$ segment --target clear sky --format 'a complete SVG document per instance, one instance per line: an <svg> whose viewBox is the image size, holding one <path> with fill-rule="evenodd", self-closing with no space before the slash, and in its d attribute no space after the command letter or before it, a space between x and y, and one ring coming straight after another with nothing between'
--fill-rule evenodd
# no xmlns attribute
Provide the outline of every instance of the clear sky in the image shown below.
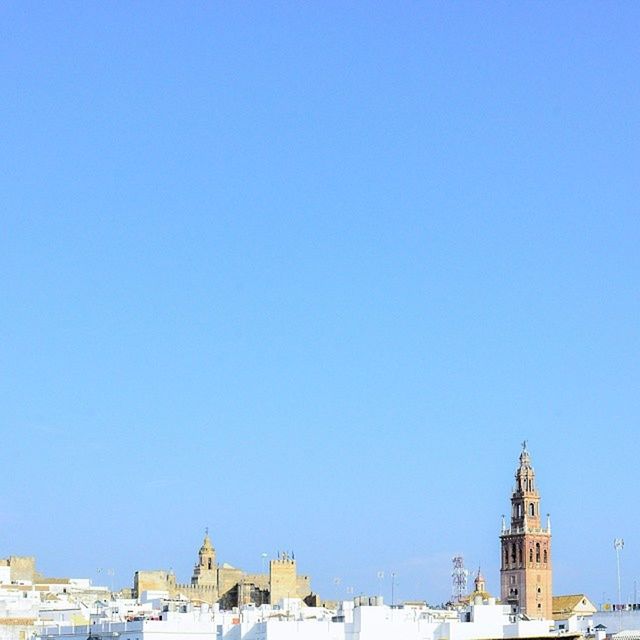
<svg viewBox="0 0 640 640"><path fill-rule="evenodd" d="M0 555L35 554L44 573L105 579L95 569L114 568L116 586L130 585L135 569L172 568L187 581L207 525L221 560L256 572L263 554L290 549L323 597L391 591L388 576L378 585L377 572L397 573L397 597L442 601L450 595L451 556L461 552L472 570L481 565L491 591L498 592L500 515L507 512L521 440L528 439L545 511L552 513L556 593L586 592L596 602L616 594L614 537L621 536L623 595L640 579L640 518L638 504L640 349L640 5L635 2L16 2L0 5L1 160L0 319Z"/></svg>

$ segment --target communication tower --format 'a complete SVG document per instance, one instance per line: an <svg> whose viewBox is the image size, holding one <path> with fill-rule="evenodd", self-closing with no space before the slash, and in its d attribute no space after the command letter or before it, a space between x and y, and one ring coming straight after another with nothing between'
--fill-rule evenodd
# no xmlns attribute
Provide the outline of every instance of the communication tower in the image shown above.
<svg viewBox="0 0 640 640"><path fill-rule="evenodd" d="M467 592L467 582L469 571L464 566L464 560L462 555L457 555L452 558L453 567L452 576L452 602L460 602Z"/></svg>

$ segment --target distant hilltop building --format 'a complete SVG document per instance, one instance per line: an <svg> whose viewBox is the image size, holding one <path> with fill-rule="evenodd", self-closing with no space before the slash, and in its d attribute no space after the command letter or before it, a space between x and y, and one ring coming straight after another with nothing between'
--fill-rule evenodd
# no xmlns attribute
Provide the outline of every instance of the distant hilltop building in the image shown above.
<svg viewBox="0 0 640 640"><path fill-rule="evenodd" d="M551 539L550 519L547 514L547 528L542 528L540 514L540 497L535 484L535 473L531 463L530 455L524 441L515 478L515 485L511 499L511 523L508 529L503 516L501 539L501 601L512 606L512 612L524 614L531 619L552 619L553 607L552 586Z"/></svg>
<svg viewBox="0 0 640 640"><path fill-rule="evenodd" d="M173 572L164 570L144 571L137 571L134 576L133 595L138 598L144 592L167 592L170 597L182 596L190 600L213 604L219 604L224 610L247 604L275 604L283 598L299 598L308 603L314 602L316 598L311 592L309 576L298 576L296 562L293 556L285 552L279 554L278 558L270 561L268 574L251 574L225 563L218 565L215 549L207 532L198 553L198 557L190 583L186 584L177 583Z"/></svg>

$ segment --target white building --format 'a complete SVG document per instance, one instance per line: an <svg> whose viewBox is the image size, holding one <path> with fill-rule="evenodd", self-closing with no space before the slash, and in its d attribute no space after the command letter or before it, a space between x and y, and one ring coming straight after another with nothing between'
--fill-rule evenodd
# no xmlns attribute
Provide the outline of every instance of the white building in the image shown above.
<svg viewBox="0 0 640 640"><path fill-rule="evenodd" d="M259 607L250 604L239 611L224 611L204 605L196 608L190 603L164 600L161 608L147 608L153 599L135 613L122 618L122 611L116 612L117 604L103 611L104 617L89 625L76 626L62 623L45 627L39 632L40 640L85 640L90 636L98 640L182 640L188 635L191 640L471 640L486 639L505 640L568 637L566 632L559 634L553 630L553 621L529 620L513 614L509 606L496 604L494 599L478 600L459 612L435 610L424 607L385 606L380 599L356 598L354 602L343 602L337 611L303 606L299 600L284 600L277 606L263 605Z"/></svg>

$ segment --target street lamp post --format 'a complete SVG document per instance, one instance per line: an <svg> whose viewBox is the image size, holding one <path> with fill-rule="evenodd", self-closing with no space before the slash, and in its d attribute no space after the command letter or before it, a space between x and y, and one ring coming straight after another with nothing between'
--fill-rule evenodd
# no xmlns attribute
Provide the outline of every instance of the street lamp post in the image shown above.
<svg viewBox="0 0 640 640"><path fill-rule="evenodd" d="M617 568L617 577L618 599L618 604L620 612L619 621L619 627L618 631L621 631L622 623L621 581L620 566L620 552L624 547L624 540L621 538L615 538L613 542L614 548L616 552Z"/></svg>
<svg viewBox="0 0 640 640"><path fill-rule="evenodd" d="M393 607L395 604L395 583L396 573L392 571L391 576L391 606Z"/></svg>

